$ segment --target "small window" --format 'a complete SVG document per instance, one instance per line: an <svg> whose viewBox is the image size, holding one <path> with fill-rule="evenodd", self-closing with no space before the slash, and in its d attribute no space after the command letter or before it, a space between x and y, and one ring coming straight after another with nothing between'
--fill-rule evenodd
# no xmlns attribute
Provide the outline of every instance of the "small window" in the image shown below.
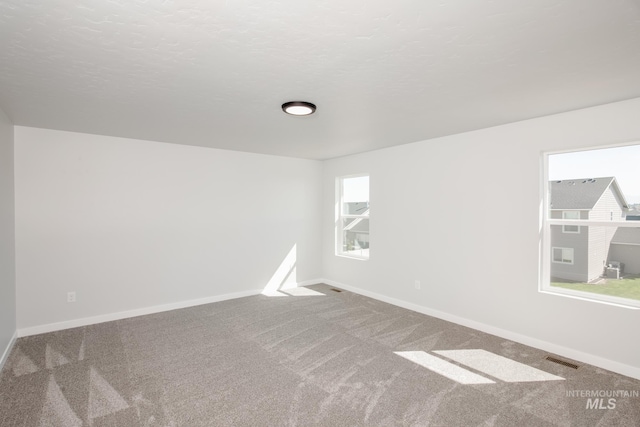
<svg viewBox="0 0 640 427"><path fill-rule="evenodd" d="M369 247L370 243L369 230L369 175L359 175L338 178L337 183L337 194L338 214L336 232L337 254L344 256L363 259L369 259Z"/></svg>
<svg viewBox="0 0 640 427"><path fill-rule="evenodd" d="M553 262L556 263L569 264L573 264L574 260L574 250L571 248L563 248L553 247Z"/></svg>
<svg viewBox="0 0 640 427"><path fill-rule="evenodd" d="M569 219L576 220L580 219L580 212L578 211L563 211L563 219ZM580 233L580 226L574 225L563 225L563 233Z"/></svg>

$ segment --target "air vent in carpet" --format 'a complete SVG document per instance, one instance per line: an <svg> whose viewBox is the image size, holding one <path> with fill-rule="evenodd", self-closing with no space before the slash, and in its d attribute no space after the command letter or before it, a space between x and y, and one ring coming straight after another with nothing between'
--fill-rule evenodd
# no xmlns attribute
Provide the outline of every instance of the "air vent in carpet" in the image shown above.
<svg viewBox="0 0 640 427"><path fill-rule="evenodd" d="M574 369L578 369L579 365L569 362L550 356L546 356L546 360Z"/></svg>

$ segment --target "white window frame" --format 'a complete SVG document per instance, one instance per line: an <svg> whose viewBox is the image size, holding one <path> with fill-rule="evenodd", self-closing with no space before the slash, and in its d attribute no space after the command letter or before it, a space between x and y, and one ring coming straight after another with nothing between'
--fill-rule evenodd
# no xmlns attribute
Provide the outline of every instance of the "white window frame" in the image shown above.
<svg viewBox="0 0 640 427"><path fill-rule="evenodd" d="M613 221L600 221L585 219L574 220L570 219L554 219L550 217L549 170L549 156L558 154L619 147L627 145L639 145L640 141L630 144L611 145L560 151L541 152L541 193L542 199L540 217L540 261L539 292L593 302L606 304L623 308L640 309L640 301L631 299L587 292L556 287L552 287L550 283L550 276L552 260L551 233L551 225L574 225L582 227L594 226L611 227ZM636 221L615 221L615 227L634 228L640 227L640 223Z"/></svg>
<svg viewBox="0 0 640 427"><path fill-rule="evenodd" d="M369 177L369 187L370 189L371 178L369 173L361 173L359 174L342 176L336 177L336 240L336 255L347 258L351 258L361 260L368 260L371 255L360 255L350 252L346 252L343 250L344 246L343 236L344 238L343 220L351 218L357 219L359 218L369 220L369 226L370 224L370 217L369 213L370 209L367 209L365 214L358 215L352 214L343 214L343 181L346 179L365 177Z"/></svg>
<svg viewBox="0 0 640 427"><path fill-rule="evenodd" d="M551 251L552 257L552 262L560 264L573 265L575 260L574 255L574 249L572 248L558 247L552 247L552 253ZM564 260L564 256L562 256L562 260L558 261L557 262L553 256L553 255L556 250L562 250L564 255L564 251L570 251L571 257L570 256L571 260L570 262L565 262Z"/></svg>
<svg viewBox="0 0 640 427"><path fill-rule="evenodd" d="M564 225L562 227L562 231L563 233L572 234L580 234L581 228L580 226ZM571 213L576 213L578 214L578 218L576 219L580 219L581 214L579 210L563 210L562 213L562 218L565 219L574 219L572 218L567 218L566 214ZM573 231L567 227L576 227L578 228Z"/></svg>

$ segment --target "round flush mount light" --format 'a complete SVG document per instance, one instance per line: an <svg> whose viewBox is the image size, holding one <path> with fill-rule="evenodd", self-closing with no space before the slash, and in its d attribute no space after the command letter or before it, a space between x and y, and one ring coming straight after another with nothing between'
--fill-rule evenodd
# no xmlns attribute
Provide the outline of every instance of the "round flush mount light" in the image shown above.
<svg viewBox="0 0 640 427"><path fill-rule="evenodd" d="M286 113L292 115L300 116L304 116L309 115L314 113L316 109L315 105L309 102L301 101L293 101L291 102L287 102L282 105L282 110Z"/></svg>

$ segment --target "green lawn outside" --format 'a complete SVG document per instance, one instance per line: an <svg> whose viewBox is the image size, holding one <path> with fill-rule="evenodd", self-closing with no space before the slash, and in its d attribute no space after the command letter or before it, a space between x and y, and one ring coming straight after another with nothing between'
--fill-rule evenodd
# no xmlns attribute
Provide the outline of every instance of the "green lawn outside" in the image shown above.
<svg viewBox="0 0 640 427"><path fill-rule="evenodd" d="M607 279L605 284L570 283L551 282L551 286L587 292L607 295L637 300L640 300L640 277L630 277L623 279Z"/></svg>

